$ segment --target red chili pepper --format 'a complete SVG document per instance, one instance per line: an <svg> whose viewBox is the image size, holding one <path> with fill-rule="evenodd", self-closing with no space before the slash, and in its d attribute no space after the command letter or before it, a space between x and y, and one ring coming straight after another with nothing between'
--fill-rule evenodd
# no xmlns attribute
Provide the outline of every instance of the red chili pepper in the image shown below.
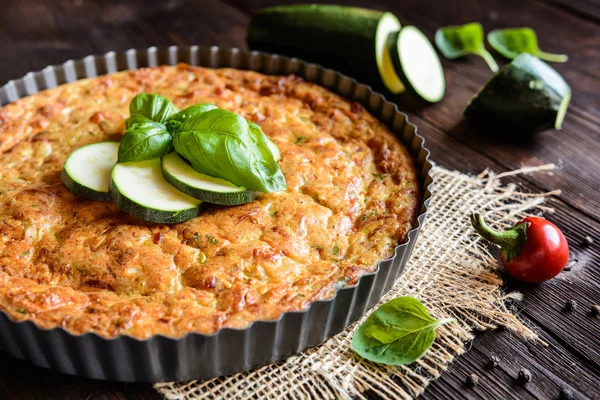
<svg viewBox="0 0 600 400"><path fill-rule="evenodd" d="M479 214L471 214L471 222L476 231L485 239L500 247L502 261L510 275L522 281L532 283L544 282L558 275L565 267L569 258L569 250L567 241L560 229L552 223L540 217L526 217L521 220L510 229L503 232L496 231L487 226Z"/></svg>

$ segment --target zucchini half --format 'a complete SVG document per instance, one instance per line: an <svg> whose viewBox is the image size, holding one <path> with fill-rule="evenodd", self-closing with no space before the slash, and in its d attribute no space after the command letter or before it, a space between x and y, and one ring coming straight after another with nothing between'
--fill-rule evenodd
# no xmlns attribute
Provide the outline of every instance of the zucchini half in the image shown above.
<svg viewBox="0 0 600 400"><path fill-rule="evenodd" d="M435 49L427 37L417 28L413 26L407 26L396 32L390 34L388 43L392 59L396 70L409 90L422 99L432 103L440 101L444 95L446 87L445 78L443 68Z"/></svg>
<svg viewBox="0 0 600 400"><path fill-rule="evenodd" d="M175 151L162 157L161 161L162 171L165 180L178 190L194 198L211 203L230 206L244 204L252 201L259 195L256 192L237 186L226 180L198 173L181 157Z"/></svg>
<svg viewBox="0 0 600 400"><path fill-rule="evenodd" d="M527 133L539 131L550 128L561 129L571 97L571 89L561 75L546 63L538 58L527 53L522 53L490 79L479 92L471 100L464 111L464 115L469 119L491 130L504 130L508 133Z"/></svg>
<svg viewBox="0 0 600 400"><path fill-rule="evenodd" d="M117 163L112 170L110 180L110 191L115 202L121 210L146 221L165 224L179 223L193 218L199 215L201 201L193 198L177 190L164 179L161 169L161 162L159 158L140 162Z"/></svg>
<svg viewBox="0 0 600 400"><path fill-rule="evenodd" d="M248 30L247 42L250 49L268 51L305 59L338 69L350 74L372 79L373 74L379 75L380 80L391 93L398 94L405 90L402 82L394 69L387 44L389 34L400 29L400 21L391 13L361 8L336 5L296 4L264 8L253 17Z"/></svg>
<svg viewBox="0 0 600 400"><path fill-rule="evenodd" d="M119 142L114 142L110 141L91 144L79 148L73 151L68 157L65 162L61 176L62 181L69 190L76 194L91 200L104 201L110 201L112 198L109 192L109 184L111 171L117 160Z"/></svg>

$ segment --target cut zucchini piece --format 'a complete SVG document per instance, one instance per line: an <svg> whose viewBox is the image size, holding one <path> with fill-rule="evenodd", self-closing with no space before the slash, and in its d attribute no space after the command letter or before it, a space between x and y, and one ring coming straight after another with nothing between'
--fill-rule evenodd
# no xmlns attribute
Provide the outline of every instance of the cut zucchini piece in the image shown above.
<svg viewBox="0 0 600 400"><path fill-rule="evenodd" d="M112 198L109 192L109 186L111 170L117 161L119 142L101 142L84 146L73 151L68 157L63 167L61 177L64 184L74 193L91 200L110 201Z"/></svg>
<svg viewBox="0 0 600 400"><path fill-rule="evenodd" d="M120 209L143 220L158 223L168 224L179 223L193 218L199 215L201 201L193 198L179 191L165 180L162 173L160 158L146 161L125 163L118 163L112 168L110 183L110 190L113 199Z"/></svg>
<svg viewBox="0 0 600 400"><path fill-rule="evenodd" d="M543 61L527 53L523 53L516 58L490 79L479 92L473 98L464 110L464 115L469 119L491 130L505 130L509 133L530 133L550 128L561 129L571 97L571 90L569 86L559 73Z"/></svg>
<svg viewBox="0 0 600 400"><path fill-rule="evenodd" d="M391 93L398 94L404 91L404 85L394 69L387 44L388 35L401 27L399 20L392 13L362 8L336 5L302 4L295 4L265 8L254 15L248 30L247 42L251 49L280 53L290 56L302 58L341 70L352 75L372 80L373 76L379 75L379 80Z"/></svg>
<svg viewBox="0 0 600 400"><path fill-rule="evenodd" d="M190 196L203 201L211 203L230 206L244 204L252 201L259 195L256 192L237 186L226 180L198 173L181 157L175 151L162 157L162 170L165 180L178 190Z"/></svg>
<svg viewBox="0 0 600 400"><path fill-rule="evenodd" d="M383 14L378 24L376 34L376 45L375 49L376 61L380 76L386 88L393 94L399 94L405 92L405 87L394 66L393 60L397 56L392 56L388 43L388 39L391 33L401 30L401 25L397 18L392 14L388 12Z"/></svg>
<svg viewBox="0 0 600 400"><path fill-rule="evenodd" d="M389 44L392 59L397 72L408 89L419 97L431 103L440 101L444 95L446 86L443 68L439 58L433 46L429 40L420 30L413 26L407 26L389 36Z"/></svg>

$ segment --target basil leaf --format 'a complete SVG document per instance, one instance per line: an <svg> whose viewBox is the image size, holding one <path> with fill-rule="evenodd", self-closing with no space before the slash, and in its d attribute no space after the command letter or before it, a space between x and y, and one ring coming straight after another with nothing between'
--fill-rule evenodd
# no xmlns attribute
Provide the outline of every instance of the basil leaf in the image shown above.
<svg viewBox="0 0 600 400"><path fill-rule="evenodd" d="M478 23L470 23L459 26L449 26L438 29L435 36L435 43L442 54L448 59L455 59L470 54L474 54L483 57L490 69L494 72L498 72L498 66L493 57L485 48L484 43L484 35L482 26Z"/></svg>
<svg viewBox="0 0 600 400"><path fill-rule="evenodd" d="M129 129L133 124L140 123L150 123L154 122L150 119L140 114L134 114L125 120L125 122L126 128Z"/></svg>
<svg viewBox="0 0 600 400"><path fill-rule="evenodd" d="M155 122L144 122L142 123L135 123L128 128L119 146L118 153L118 162L133 162L144 161L158 158L170 150L172 137L163 124Z"/></svg>
<svg viewBox="0 0 600 400"><path fill-rule="evenodd" d="M251 136L255 145L260 146L264 149L266 148L273 158L276 163L280 160L280 151L277 145L273 142L265 135L260 126L252 122L248 121Z"/></svg>
<svg viewBox="0 0 600 400"><path fill-rule="evenodd" d="M216 105L208 103L202 103L200 104L196 104L178 112L170 117L166 124L168 130L172 132L178 129L181 124L186 120L192 117L198 116L208 111L219 108Z"/></svg>
<svg viewBox="0 0 600 400"><path fill-rule="evenodd" d="M268 151L269 158L255 143L254 134L250 135L250 129L246 120L237 114L221 109L214 109L184 121L174 133L174 143L175 149L180 155L188 160L196 171L212 176L228 180L236 185L260 192L271 192L285 190L285 180L271 154Z"/></svg>
<svg viewBox="0 0 600 400"><path fill-rule="evenodd" d="M262 131L259 125L248 121L249 132L253 145L253 149L255 156L254 170L261 176L263 181L268 182L269 186L278 189L270 191L283 191L287 187L285 179L277 163L280 157L279 149Z"/></svg>
<svg viewBox="0 0 600 400"><path fill-rule="evenodd" d="M454 319L435 320L431 317L421 302L413 297L406 296L394 299L382 305L368 317L355 333L352 339L352 347L361 357L374 362L387 364L402 365L411 363L423 356L435 340L435 328L440 325L454 321Z"/></svg>
<svg viewBox="0 0 600 400"><path fill-rule="evenodd" d="M552 62L565 62L569 59L567 55L547 53L539 50L537 36L533 29L526 27L518 28L501 29L490 32L487 37L489 44L500 54L509 59L513 59L522 53L528 53L541 59Z"/></svg>
<svg viewBox="0 0 600 400"><path fill-rule="evenodd" d="M265 168L270 171L268 173L271 179L276 181L284 187L286 187L285 179L277 164L280 159L280 151L277 145L273 142L265 135L260 126L248 120L248 124L250 131L250 135L253 143L256 149L260 153L259 158L265 164Z"/></svg>
<svg viewBox="0 0 600 400"><path fill-rule="evenodd" d="M158 94L140 93L134 97L130 103L130 115L140 114L156 122L163 123L167 121L167 119L178 112L177 107L168 99Z"/></svg>

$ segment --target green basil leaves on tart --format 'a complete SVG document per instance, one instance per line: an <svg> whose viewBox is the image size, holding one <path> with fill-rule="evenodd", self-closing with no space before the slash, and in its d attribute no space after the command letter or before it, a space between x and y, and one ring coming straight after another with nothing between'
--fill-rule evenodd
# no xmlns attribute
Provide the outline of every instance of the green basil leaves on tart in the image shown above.
<svg viewBox="0 0 600 400"><path fill-rule="evenodd" d="M106 142L85 146L72 152L68 158L63 171L63 180L70 190L93 200L114 200L122 210L147 221L159 223L178 223L199 215L201 201L230 206L248 203L256 198L260 192L286 191L286 181L278 165L281 155L278 146L266 136L260 127L237 114L208 103L197 104L180 111L171 101L157 94L140 93L130 103L130 117L125 120L126 131L120 143Z"/></svg>

